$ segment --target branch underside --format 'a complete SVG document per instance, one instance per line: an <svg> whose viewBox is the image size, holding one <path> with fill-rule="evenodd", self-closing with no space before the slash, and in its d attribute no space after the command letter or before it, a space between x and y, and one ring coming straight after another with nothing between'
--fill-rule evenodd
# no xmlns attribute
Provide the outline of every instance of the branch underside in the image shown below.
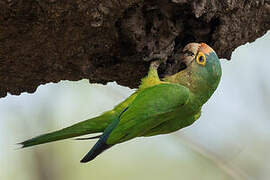
<svg viewBox="0 0 270 180"><path fill-rule="evenodd" d="M239 46L248 42L252 42L267 32L270 28L270 1L264 0L199 0L188 1L184 0L149 0L145 1L133 0L98 0L94 1L72 0L31 0L27 1L19 0L0 0L0 97L5 97L7 93L18 95L23 92L34 92L39 85L51 82L58 82L62 80L78 80L86 78L91 82L102 83L115 81L119 84L131 87L137 87L141 78L148 72L149 61L159 58L168 60L158 69L161 76L175 73L179 70L181 62L179 62L182 48L189 42L205 42L214 48L220 58L230 59L232 51Z"/></svg>

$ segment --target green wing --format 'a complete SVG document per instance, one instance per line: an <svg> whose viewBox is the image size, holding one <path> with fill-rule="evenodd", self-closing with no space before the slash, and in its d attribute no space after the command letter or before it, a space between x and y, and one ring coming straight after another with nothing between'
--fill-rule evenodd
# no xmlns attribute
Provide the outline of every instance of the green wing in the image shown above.
<svg viewBox="0 0 270 180"><path fill-rule="evenodd" d="M166 114L174 111L182 106L186 104L190 93L188 88L177 84L159 84L139 92L137 96L134 100L128 107L128 109L124 112L120 118L119 124L115 127L108 137L106 141L107 144L114 144L122 142L131 139L135 137L141 136L148 131L162 123L167 120Z"/></svg>

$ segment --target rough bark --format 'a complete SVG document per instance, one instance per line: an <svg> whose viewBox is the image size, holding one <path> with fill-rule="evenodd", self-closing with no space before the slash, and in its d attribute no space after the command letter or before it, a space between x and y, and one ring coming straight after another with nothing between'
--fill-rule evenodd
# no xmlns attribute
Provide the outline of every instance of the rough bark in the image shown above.
<svg viewBox="0 0 270 180"><path fill-rule="evenodd" d="M160 68L160 75L172 74L179 69L179 52L188 42L205 42L212 46L220 57L229 59L233 50L239 46L252 41L266 33L270 26L270 0L158 0L152 1L148 0L142 1L134 0L16 0L0 0L0 97L4 97L8 93L18 95L23 92L34 92L39 85L51 82L57 82L61 80L79 80L85 78L91 82L104 83L116 80L119 84L135 88L147 71L149 62L156 58L167 58L167 62Z"/></svg>

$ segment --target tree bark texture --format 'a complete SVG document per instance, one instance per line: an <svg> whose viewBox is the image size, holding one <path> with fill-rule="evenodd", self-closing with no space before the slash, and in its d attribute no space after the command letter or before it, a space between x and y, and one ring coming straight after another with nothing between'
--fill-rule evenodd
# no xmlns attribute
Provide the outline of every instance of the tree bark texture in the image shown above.
<svg viewBox="0 0 270 180"><path fill-rule="evenodd" d="M270 28L270 0L151 0L29 0L0 0L0 97L5 97L7 93L18 95L23 92L34 92L39 85L51 82L58 82L62 80L78 80L86 78L92 83L103 83L114 81L121 85L132 87L137 87L142 77L146 75L150 61L159 58L168 59L159 69L160 76L172 74L178 71L180 67L179 58L181 50L188 42L205 42L214 48L220 58L230 59L232 51L239 46L253 41L267 32Z"/></svg>

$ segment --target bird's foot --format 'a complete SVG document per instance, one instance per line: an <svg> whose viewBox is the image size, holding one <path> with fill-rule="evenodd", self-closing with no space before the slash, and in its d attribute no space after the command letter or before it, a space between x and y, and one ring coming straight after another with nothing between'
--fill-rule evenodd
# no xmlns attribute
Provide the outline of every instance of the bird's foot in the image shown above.
<svg viewBox="0 0 270 180"><path fill-rule="evenodd" d="M150 67L156 70L157 70L160 65L162 62L161 60L154 60L156 61L152 61L150 65Z"/></svg>

